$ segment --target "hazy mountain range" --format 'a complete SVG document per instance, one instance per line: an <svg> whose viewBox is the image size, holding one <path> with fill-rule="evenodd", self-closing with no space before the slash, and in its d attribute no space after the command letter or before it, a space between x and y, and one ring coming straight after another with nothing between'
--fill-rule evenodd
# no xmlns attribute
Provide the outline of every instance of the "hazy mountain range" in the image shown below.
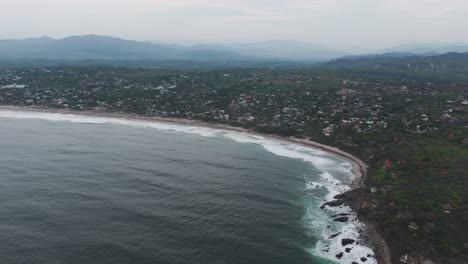
<svg viewBox="0 0 468 264"><path fill-rule="evenodd" d="M422 43L418 44L405 44L395 47L388 49L381 50L379 53L407 53L417 55L435 55L447 53L452 52L456 52L461 53L468 52L468 44L441 44Z"/></svg>
<svg viewBox="0 0 468 264"><path fill-rule="evenodd" d="M468 52L468 45L404 45L390 49L375 52L377 55L358 55L354 52L342 51L315 44L311 44L293 40L277 40L244 44L239 43L220 45L197 45L188 47L179 45L159 44L127 40L112 37L93 35L67 37L62 39L55 39L48 37L33 38L18 40L0 40L0 60L36 59L55 60L124 60L184 61L215 62L229 61L234 62L279 61L318 62L353 55L349 58L372 57L404 57L416 55L433 55L448 52Z"/></svg>
<svg viewBox="0 0 468 264"><path fill-rule="evenodd" d="M221 45L197 45L189 48L194 49L217 50L234 52L241 55L259 59L272 59L283 60L306 61L315 61L326 60L346 55L349 53L322 46L322 45L306 43L294 40L272 40L270 41L252 43L237 43Z"/></svg>
<svg viewBox="0 0 468 264"><path fill-rule="evenodd" d="M91 35L79 36L69 37L62 39L54 39L47 37L25 39L23 40L0 40L0 58L7 59L61 59L80 60L87 59L104 60L108 59L117 60L124 60L128 59L135 60L193 60L197 61L214 60L247 60L248 58L239 54L229 51L190 49L180 48L167 45L161 45L143 42L124 40L119 38Z"/></svg>
<svg viewBox="0 0 468 264"><path fill-rule="evenodd" d="M392 56L377 56L345 57L320 64L323 66L338 69L347 69L373 71L409 73L425 73L430 74L445 73L449 72L455 74L459 74L467 76L468 70L468 52L461 53L453 52L429 56L414 55L410 56Z"/></svg>
<svg viewBox="0 0 468 264"><path fill-rule="evenodd" d="M279 60L290 60L319 61L341 56L346 54L318 45L313 45L291 40L262 42L249 44L215 45L199 45L188 47L178 45L156 44L152 43L126 40L112 37L91 35L69 37L61 39L55 39L48 37L32 38L20 40L0 40L0 59L64 59L77 60L88 59L103 60L107 59L118 60L182 60L205 61L221 61L225 60L234 61Z"/></svg>

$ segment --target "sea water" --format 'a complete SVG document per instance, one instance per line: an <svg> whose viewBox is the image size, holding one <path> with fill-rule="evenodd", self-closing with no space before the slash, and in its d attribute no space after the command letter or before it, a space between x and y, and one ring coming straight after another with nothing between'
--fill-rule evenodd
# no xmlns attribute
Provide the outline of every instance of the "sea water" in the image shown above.
<svg viewBox="0 0 468 264"><path fill-rule="evenodd" d="M348 190L354 176L348 162L322 151L243 133L138 120L20 111L0 110L0 263L261 263L376 263L371 249L359 240L360 232L364 228L347 206L321 208L324 202L332 200L335 195ZM332 220L338 214L349 214L349 221L343 223ZM342 247L343 238L355 239L355 243Z"/></svg>

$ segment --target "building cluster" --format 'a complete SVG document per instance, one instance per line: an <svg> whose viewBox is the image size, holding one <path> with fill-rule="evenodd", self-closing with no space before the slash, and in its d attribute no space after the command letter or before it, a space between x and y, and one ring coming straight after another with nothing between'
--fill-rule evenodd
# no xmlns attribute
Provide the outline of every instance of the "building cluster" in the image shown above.
<svg viewBox="0 0 468 264"><path fill-rule="evenodd" d="M42 106L78 110L115 111L157 116L196 119L254 128L266 132L305 137L318 135L332 137L350 138L354 135L373 133L389 129L399 129L414 133L427 133L454 122L465 122L467 107L467 89L460 91L425 83L400 83L361 79L353 80L324 74L318 75L267 70L240 70L195 72L118 68L87 68L58 67L54 68L8 69L0 70L0 104L32 106Z"/></svg>

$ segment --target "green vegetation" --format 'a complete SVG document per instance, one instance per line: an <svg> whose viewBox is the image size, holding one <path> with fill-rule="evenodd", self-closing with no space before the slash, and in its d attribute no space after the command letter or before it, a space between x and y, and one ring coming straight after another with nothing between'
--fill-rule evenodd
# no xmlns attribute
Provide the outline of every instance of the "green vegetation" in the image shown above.
<svg viewBox="0 0 468 264"><path fill-rule="evenodd" d="M405 243L401 253L415 251L424 252L430 255L436 252L446 257L453 255L462 255L464 239L466 239L466 232L463 225L468 222L467 214L466 183L468 172L467 164L468 154L468 145L463 143L461 138L468 138L467 129L446 129L431 135L418 135L401 133L395 136L393 141L381 143L383 147L379 150L374 150L376 155L370 163L369 184L380 187L386 187L376 195L383 207L388 207L380 217L381 225L386 227L386 235L395 241L399 240ZM412 223L416 223L417 229L412 229L408 227ZM452 138L454 133L458 134L458 138Z"/></svg>

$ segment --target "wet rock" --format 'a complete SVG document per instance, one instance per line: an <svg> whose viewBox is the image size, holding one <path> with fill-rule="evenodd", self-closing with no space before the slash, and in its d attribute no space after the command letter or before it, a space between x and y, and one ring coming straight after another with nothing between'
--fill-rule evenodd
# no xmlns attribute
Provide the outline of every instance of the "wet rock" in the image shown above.
<svg viewBox="0 0 468 264"><path fill-rule="evenodd" d="M367 258L363 257L360 259L362 262L366 262L367 260Z"/></svg>
<svg viewBox="0 0 468 264"><path fill-rule="evenodd" d="M331 216L334 218L340 216L349 216L352 214L348 213L342 213L338 214Z"/></svg>
<svg viewBox="0 0 468 264"><path fill-rule="evenodd" d="M345 252L350 253L352 249L353 248L347 248L346 247Z"/></svg>
<svg viewBox="0 0 468 264"><path fill-rule="evenodd" d="M356 262L352 262L352 264L359 264Z"/></svg>
<svg viewBox="0 0 468 264"><path fill-rule="evenodd" d="M346 238L344 239L342 239L342 246L344 246L355 243L355 240Z"/></svg>
<svg viewBox="0 0 468 264"><path fill-rule="evenodd" d="M334 219L333 220L333 221L342 222L346 222L350 219L347 217L339 217Z"/></svg>
<svg viewBox="0 0 468 264"><path fill-rule="evenodd" d="M321 207L320 205L320 209L324 209L325 207L323 204Z"/></svg>
<svg viewBox="0 0 468 264"><path fill-rule="evenodd" d="M326 206L335 207L340 206L344 204L344 200L340 199L339 200L335 200L328 202L325 203L321 206Z"/></svg>
<svg viewBox="0 0 468 264"><path fill-rule="evenodd" d="M331 239L336 238L339 234L340 236L341 232L334 234L329 237L329 239Z"/></svg>
<svg viewBox="0 0 468 264"><path fill-rule="evenodd" d="M343 252L342 252L338 254L337 253L336 258L341 259L343 256Z"/></svg>

